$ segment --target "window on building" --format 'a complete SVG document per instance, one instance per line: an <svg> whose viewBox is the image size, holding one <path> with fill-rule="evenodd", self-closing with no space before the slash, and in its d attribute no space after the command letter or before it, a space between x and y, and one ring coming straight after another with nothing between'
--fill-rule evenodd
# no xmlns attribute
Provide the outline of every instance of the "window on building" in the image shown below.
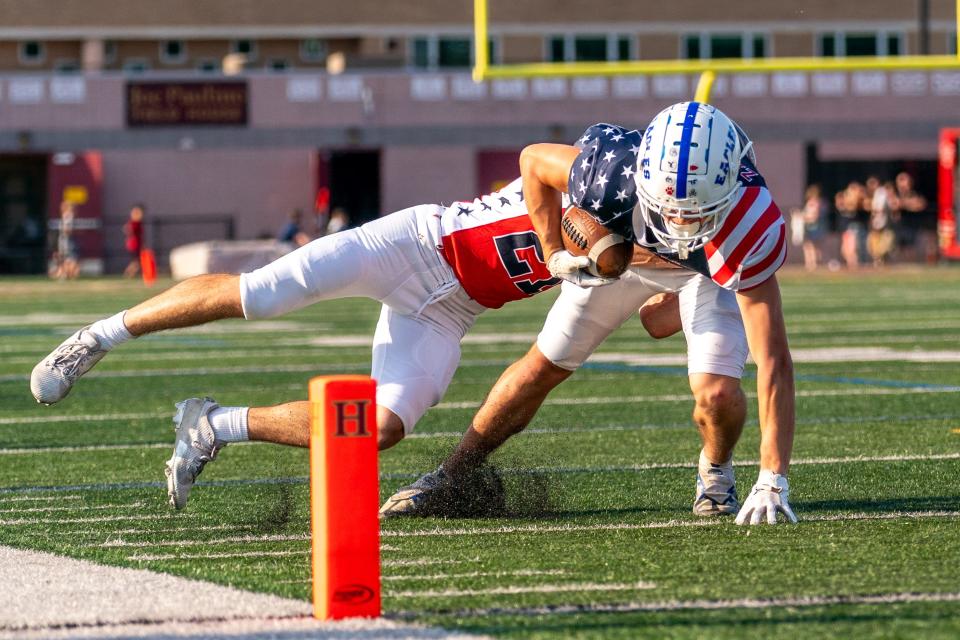
<svg viewBox="0 0 960 640"><path fill-rule="evenodd" d="M165 40L160 43L160 61L167 64L175 64L183 62L187 58L186 46L183 40Z"/></svg>
<svg viewBox="0 0 960 640"><path fill-rule="evenodd" d="M700 33L685 35L681 42L681 54L688 59L758 58L769 56L768 38L765 34L751 33Z"/></svg>
<svg viewBox="0 0 960 640"><path fill-rule="evenodd" d="M411 43L411 61L413 66L419 68L426 68L430 66L430 44L428 38L414 38Z"/></svg>
<svg viewBox="0 0 960 640"><path fill-rule="evenodd" d="M123 66L124 73L137 74L148 72L150 68L150 64L146 59L138 58L131 58L124 61Z"/></svg>
<svg viewBox="0 0 960 640"><path fill-rule="evenodd" d="M573 59L576 61L584 61L588 62L599 61L605 61L608 59L607 42L607 38L602 36L574 36Z"/></svg>
<svg viewBox="0 0 960 640"><path fill-rule="evenodd" d="M23 64L38 64L43 62L45 58L45 48L43 43L38 41L24 41L19 43L18 53L19 61Z"/></svg>
<svg viewBox="0 0 960 640"><path fill-rule="evenodd" d="M838 56L898 56L904 54L903 35L898 33L883 32L879 33L869 32L834 32L830 33L819 34L817 50L821 56L831 57Z"/></svg>
<svg viewBox="0 0 960 640"><path fill-rule="evenodd" d="M450 68L463 68L470 67L473 63L474 54L472 39L467 37L449 36L423 36L412 38L409 42L409 57L410 63L413 67L423 69ZM495 40L490 39L488 43L489 58L494 62L499 58Z"/></svg>
<svg viewBox="0 0 960 640"><path fill-rule="evenodd" d="M437 67L467 67L471 66L472 50L472 41L468 38L450 38L442 37L438 39Z"/></svg>
<svg viewBox="0 0 960 640"><path fill-rule="evenodd" d="M303 39L300 43L300 59L307 62L323 62L326 58L328 53L327 42L318 38Z"/></svg>
<svg viewBox="0 0 960 640"><path fill-rule="evenodd" d="M957 31L952 32L948 33L947 50L949 54L956 55L957 53Z"/></svg>
<svg viewBox="0 0 960 640"><path fill-rule="evenodd" d="M845 41L845 56L874 56L878 55L878 37L874 34L846 34L844 39Z"/></svg>
<svg viewBox="0 0 960 640"><path fill-rule="evenodd" d="M198 61L196 67L199 72L207 74L220 72L221 68L221 64L218 60L209 58L203 58Z"/></svg>
<svg viewBox="0 0 960 640"><path fill-rule="evenodd" d="M108 65L115 63L117 59L117 42L113 40L105 40L103 43L103 64Z"/></svg>
<svg viewBox="0 0 960 640"><path fill-rule="evenodd" d="M277 72L284 72L290 69L290 64L288 60L283 58L271 58L267 63L266 67L268 71Z"/></svg>
<svg viewBox="0 0 960 640"><path fill-rule="evenodd" d="M231 42L230 52L246 56L248 62L256 59L257 55L256 43L254 41L247 39L239 39Z"/></svg>
<svg viewBox="0 0 960 640"><path fill-rule="evenodd" d="M632 58L632 37L623 34L601 35L586 35L549 36L546 45L546 58L552 62L588 62L618 60L628 60Z"/></svg>

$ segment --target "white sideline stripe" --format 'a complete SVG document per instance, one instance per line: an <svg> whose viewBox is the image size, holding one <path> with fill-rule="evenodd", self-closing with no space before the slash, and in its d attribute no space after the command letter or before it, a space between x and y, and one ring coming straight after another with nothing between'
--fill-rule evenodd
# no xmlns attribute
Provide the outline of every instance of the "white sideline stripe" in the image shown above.
<svg viewBox="0 0 960 640"><path fill-rule="evenodd" d="M67 422L98 422L120 420L153 419L171 419L173 411L165 412L119 414L91 414L11 417L0 418L0 425L37 424ZM796 397L825 397L875 395L895 395L954 393L960 392L960 386L922 387L873 388L866 385L860 385L855 389L831 389L801 390L796 392ZM615 396L571 398L547 398L543 404L550 405L606 404L656 402L692 402L692 396L688 394L666 394L653 396ZM432 409L466 409L480 407L481 401L468 401L464 402L440 402ZM0 452L20 452L24 449L0 449ZM755 398L757 393L747 392L748 397ZM61 447L65 452L73 449L70 447ZM106 449L112 445L101 445ZM129 445L116 445L122 447Z"/></svg>
<svg viewBox="0 0 960 640"><path fill-rule="evenodd" d="M960 362L960 351L947 350L929 351L898 351L884 347L876 347L865 349L857 347L842 350L838 348L799 349L791 351L795 363L842 362ZM357 363L317 364L242 366L205 367L174 369L158 369L99 371L95 375L102 378L139 378L181 375L292 373L317 372L319 367L330 373L369 368L369 362ZM687 364L687 356L683 354L646 355L625 352L596 354L590 358L589 362L611 362L645 366L672 365L681 366ZM0 382L7 382L28 380L29 376L25 374L0 374ZM504 366L511 364L511 360L483 361L482 362ZM478 362L463 361L461 366L480 365Z"/></svg>
<svg viewBox="0 0 960 640"><path fill-rule="evenodd" d="M705 520L670 520L635 524L627 523L620 523L585 525L533 525L511 526L470 529L463 528L449 529L437 528L428 530L410 531L381 531L381 537L420 537L443 536L490 535L521 533L554 533L600 531L623 531L653 529L718 526L728 523L719 519ZM916 511L914 512L858 513L801 516L801 522L869 521L874 520L942 518L960 518L960 511Z"/></svg>
<svg viewBox="0 0 960 640"><path fill-rule="evenodd" d="M434 590L385 591L384 596L410 598L427 598L518 594L539 593L596 592L645 590L656 588L655 583L639 581L634 583L577 583L495 587L484 589L456 589Z"/></svg>
<svg viewBox="0 0 960 640"><path fill-rule="evenodd" d="M955 393L960 392L960 386L940 387L919 387L873 388L864 385L854 389L831 389L803 390L795 392L796 397L828 397L873 395L877 396L923 394ZM656 396L587 397L579 398L549 398L542 403L546 405L572 405L595 404L639 403L652 402L692 402L692 396L688 394L668 394ZM435 405L432 409L469 409L479 407L481 403L474 401L466 402L445 402ZM750 398L756 398L756 392L749 392L745 395Z"/></svg>
<svg viewBox="0 0 960 640"><path fill-rule="evenodd" d="M480 557L472 557L474 558L455 560L427 559L403 560L386 560L381 562L381 566L386 567L399 567L424 566L454 564L466 564L479 561Z"/></svg>
<svg viewBox="0 0 960 640"><path fill-rule="evenodd" d="M14 508L6 509L0 509L0 513L34 513L47 512L70 511L102 510L117 509L133 509L145 506L144 502L135 502L124 504L113 504L90 506L76 505L78 506L50 507Z"/></svg>
<svg viewBox="0 0 960 640"><path fill-rule="evenodd" d="M121 515L119 516L107 516L84 518L70 518L66 519L54 518L31 518L7 520L0 520L0 526L21 525L48 524L70 524L93 523L128 521L139 521L169 519L171 516L163 515Z"/></svg>
<svg viewBox="0 0 960 640"><path fill-rule="evenodd" d="M0 504L11 502L42 501L50 501L75 500L82 499L82 496L73 494L68 494L64 495L38 496L5 497L0 496Z"/></svg>
<svg viewBox="0 0 960 640"><path fill-rule="evenodd" d="M250 535L225 537L214 540L184 540L149 542L132 542L120 540L108 540L101 544L87 545L82 546L94 546L108 548L133 548L164 547L171 546L175 547L202 546L208 546L216 544L255 543L298 541L308 541L312 538L310 534L267 534L258 536Z"/></svg>
<svg viewBox="0 0 960 640"><path fill-rule="evenodd" d="M555 569L557 570L523 570L496 572L481 572L451 573L419 575L415 574L407 575L381 575L381 581L407 581L411 582L420 581L446 580L457 578L492 577L521 577L544 576L557 576L567 574L565 570ZM313 578L302 578L276 581L277 584L298 584L311 583Z"/></svg>
<svg viewBox="0 0 960 640"><path fill-rule="evenodd" d="M307 555L311 552L308 550L288 550L245 552L223 552L203 554L135 554L127 556L127 560L144 561L194 560L208 560L234 558L278 557L298 555Z"/></svg>
<svg viewBox="0 0 960 640"><path fill-rule="evenodd" d="M828 457L806 458L798 458L791 461L791 465L818 465L841 464L864 462L892 462L934 460L949 460L960 459L960 453L950 453L946 454L897 454L874 456ZM616 465L589 467L533 467L525 469L511 469L518 472L523 473L541 472L546 473L554 472L559 473L621 472L666 469L684 469L697 467L697 462L677 462L673 463L646 463L631 465ZM756 466L760 464L759 458L747 460L734 460L734 466ZM502 471L511 471L509 468Z"/></svg>
<svg viewBox="0 0 960 640"><path fill-rule="evenodd" d="M460 616L519 615L539 616L544 615L586 613L618 613L696 610L718 610L734 608L757 609L792 607L810 607L835 605L882 604L899 604L925 602L960 602L960 592L934 593L915 593L907 592L882 594L809 596L764 599L748 598L721 600L680 600L607 604L561 605L534 607L501 608L497 607L457 610L449 613ZM400 612L403 617L415 612Z"/></svg>
<svg viewBox="0 0 960 640"><path fill-rule="evenodd" d="M80 547L111 548L141 548L211 546L227 544L254 544L276 542L299 542L310 541L313 537L309 534L267 534L258 536L252 535L227 537L210 540L167 540L154 542L146 541L126 541L118 539L97 543L81 544ZM381 543L380 551L396 551L400 549ZM196 529L192 529L188 531L178 530L183 534Z"/></svg>
<svg viewBox="0 0 960 640"><path fill-rule="evenodd" d="M477 571L473 572L418 575L390 575L380 577L384 581L420 581L443 580L454 578L497 577L521 577L544 576L554 576L565 575L567 572L561 569L552 569L548 570L524 570L489 572L483 572Z"/></svg>

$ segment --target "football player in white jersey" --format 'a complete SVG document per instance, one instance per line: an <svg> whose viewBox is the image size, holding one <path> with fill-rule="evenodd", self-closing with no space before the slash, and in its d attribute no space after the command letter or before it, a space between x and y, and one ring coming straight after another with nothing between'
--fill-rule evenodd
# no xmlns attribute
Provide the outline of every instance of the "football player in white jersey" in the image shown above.
<svg viewBox="0 0 960 640"><path fill-rule="evenodd" d="M659 114L643 133L612 125L595 125L574 145L537 144L526 147L520 159L528 210L541 240L550 272L566 281L533 348L501 376L453 454L438 469L397 492L380 510L384 516L416 514L435 488L453 485L529 422L551 389L567 378L605 338L638 310L652 335L667 335L675 330L677 309L688 344L688 374L695 401L693 416L702 438L693 511L698 515L737 514L737 524L777 523L780 512L788 522L797 522L789 501L787 475L794 434L794 381L776 273L786 253L784 221L756 167L751 141L731 119L710 105L693 102L673 105ZM592 213L601 223L647 249L636 265L614 283L594 288L577 287L580 270L561 242L559 205L563 198ZM732 455L745 421L745 398L739 384L748 350L757 365L757 387L761 436L759 477L741 508L736 494Z"/></svg>

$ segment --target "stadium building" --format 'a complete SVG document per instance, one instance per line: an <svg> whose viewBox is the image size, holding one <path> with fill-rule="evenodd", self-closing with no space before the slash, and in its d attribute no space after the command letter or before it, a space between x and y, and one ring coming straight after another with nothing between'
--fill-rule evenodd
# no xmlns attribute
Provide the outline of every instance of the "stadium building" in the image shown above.
<svg viewBox="0 0 960 640"><path fill-rule="evenodd" d="M518 150L532 141L572 142L592 122L606 121L641 127L666 104L692 97L697 77L687 75L516 79L477 84L472 81L472 2L421 0L417 2L192 1L9 0L0 4L0 273L43 273L63 199L77 203L81 258L89 270L119 271L126 261L121 227L133 202L147 203L148 239L162 260L172 246L199 239L272 237L293 208L313 212L318 203L347 210L355 223L414 204L470 197L516 175ZM956 53L955 3L946 1L843 3L816 0L797 3L608 2L596 3L510 2L490 1L491 59L502 63L792 56L889 56ZM801 202L804 186L816 180L830 193L851 179L910 170L932 202L935 195L939 130L959 124L960 71L792 72L720 76L712 100L744 125L756 142L760 164L784 211Z"/></svg>

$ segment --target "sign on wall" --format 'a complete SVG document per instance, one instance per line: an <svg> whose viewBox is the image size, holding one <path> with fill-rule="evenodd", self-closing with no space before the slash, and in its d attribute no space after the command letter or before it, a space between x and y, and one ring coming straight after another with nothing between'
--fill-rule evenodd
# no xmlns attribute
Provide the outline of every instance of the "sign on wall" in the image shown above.
<svg viewBox="0 0 960 640"><path fill-rule="evenodd" d="M202 81L180 82L141 82L133 81L127 83L127 125L131 127L164 126L247 125L248 94L246 82L222 82Z"/></svg>

